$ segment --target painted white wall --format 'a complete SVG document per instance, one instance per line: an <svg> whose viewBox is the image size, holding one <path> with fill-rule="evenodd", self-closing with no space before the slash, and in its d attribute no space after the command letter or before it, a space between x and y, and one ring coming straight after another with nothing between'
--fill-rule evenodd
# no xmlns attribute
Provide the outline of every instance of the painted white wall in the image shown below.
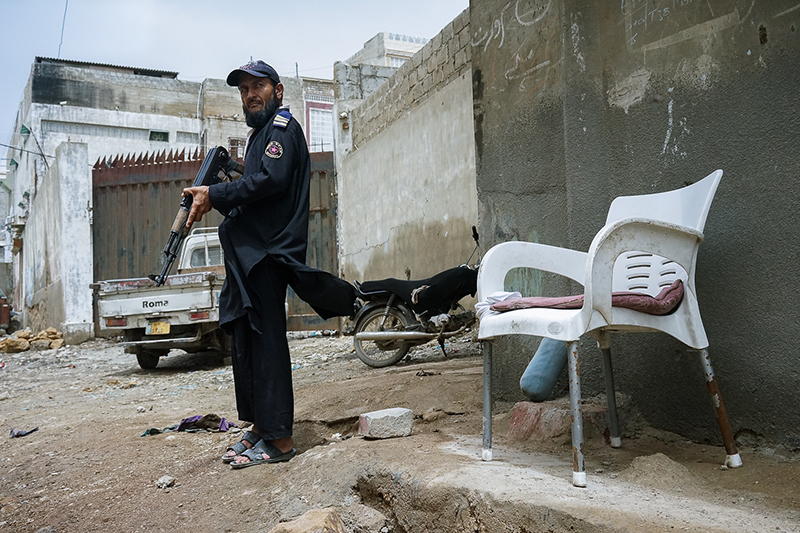
<svg viewBox="0 0 800 533"><path fill-rule="evenodd" d="M55 149L55 158L43 180L42 186L31 203L29 220L26 226L22 265L24 285L22 291L23 307L23 321L38 330L53 326L63 331L67 344L76 344L93 337L92 295L90 287L93 271L91 240L91 170L88 160L88 146L84 143L63 143Z"/></svg>
<svg viewBox="0 0 800 533"><path fill-rule="evenodd" d="M338 207L340 230L340 266L349 279L374 279L399 276L397 271L380 271L370 267L375 251L386 250L387 254L393 239L406 224L449 227L448 221L461 220L459 233L469 235L471 225L477 223L477 196L475 184L475 158L473 128L471 80L467 71L397 120L363 146L349 153L337 152L342 161L338 174ZM429 275L465 261L467 256L461 257L465 249L471 249L472 242L450 242L447 235L426 236L419 234L420 242L407 248L408 252L419 256L410 260L420 267L414 274Z"/></svg>

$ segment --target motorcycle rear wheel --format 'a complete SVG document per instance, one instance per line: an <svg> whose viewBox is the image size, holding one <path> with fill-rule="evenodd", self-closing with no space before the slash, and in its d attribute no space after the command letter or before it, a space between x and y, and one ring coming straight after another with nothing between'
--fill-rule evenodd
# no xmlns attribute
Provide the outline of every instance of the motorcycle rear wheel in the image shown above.
<svg viewBox="0 0 800 533"><path fill-rule="evenodd" d="M364 341L354 338L354 345L357 356L366 364L372 367L379 368L393 365L400 361L410 350L411 344L407 342L397 341ZM384 323L385 308L377 308L370 311L359 322L355 331L356 335L361 332L394 331L405 331L409 323L407 317L398 309L390 307Z"/></svg>

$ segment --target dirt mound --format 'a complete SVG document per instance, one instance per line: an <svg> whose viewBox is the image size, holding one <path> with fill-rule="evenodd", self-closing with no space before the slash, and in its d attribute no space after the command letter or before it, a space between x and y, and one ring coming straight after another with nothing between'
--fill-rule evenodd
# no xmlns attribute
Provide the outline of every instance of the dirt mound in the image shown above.
<svg viewBox="0 0 800 533"><path fill-rule="evenodd" d="M669 490L675 490L679 489L683 491L702 488L706 482L692 473L687 467L671 459L662 453L657 453L653 455L637 457L633 459L629 467L621 472L620 478L627 481L641 485L651 486Z"/></svg>

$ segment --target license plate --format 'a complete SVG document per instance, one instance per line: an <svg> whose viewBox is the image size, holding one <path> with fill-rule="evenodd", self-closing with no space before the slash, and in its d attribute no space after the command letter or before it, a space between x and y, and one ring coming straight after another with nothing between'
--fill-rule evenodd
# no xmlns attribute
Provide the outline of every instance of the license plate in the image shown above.
<svg viewBox="0 0 800 533"><path fill-rule="evenodd" d="M146 327L146 335L157 335L168 334L170 331L170 322L163 322L155 321L153 322L149 322Z"/></svg>

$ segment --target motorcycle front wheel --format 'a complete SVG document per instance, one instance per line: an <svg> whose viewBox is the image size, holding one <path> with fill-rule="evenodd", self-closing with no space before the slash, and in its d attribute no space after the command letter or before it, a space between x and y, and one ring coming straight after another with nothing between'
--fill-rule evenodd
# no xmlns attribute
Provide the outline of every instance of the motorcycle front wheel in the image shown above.
<svg viewBox="0 0 800 533"><path fill-rule="evenodd" d="M411 347L410 343L397 340L377 341L364 341L354 338L354 345L357 356L367 365L377 368L390 366L400 361L408 352ZM384 322L385 308L377 308L370 311L359 322L355 334L363 332L378 332L405 331L409 323L407 317L398 309L390 306Z"/></svg>

